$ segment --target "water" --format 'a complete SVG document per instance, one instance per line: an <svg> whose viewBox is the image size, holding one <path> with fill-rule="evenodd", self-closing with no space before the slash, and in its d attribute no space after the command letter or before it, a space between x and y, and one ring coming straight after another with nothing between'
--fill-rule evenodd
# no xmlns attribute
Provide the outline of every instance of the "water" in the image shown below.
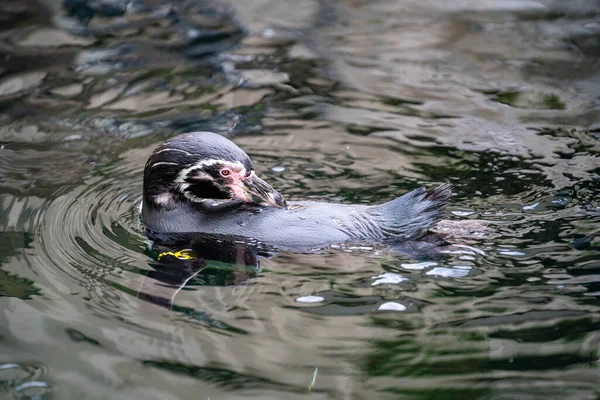
<svg viewBox="0 0 600 400"><path fill-rule="evenodd" d="M335 1L107 2L29 2L3 4L0 87L0 397L42 399L433 399L597 399L600 395L600 275L599 16L598 1ZM369 204L386 201L417 187L451 181L456 191L439 232L455 232L452 252L436 258L395 255L381 249L334 247L311 254L280 253L256 260L244 245L231 243L220 261L186 260L187 252L159 257L139 229L137 211L143 166L152 149L168 136L192 130L209 130L229 135L255 159L259 174L288 198ZM472 221L465 229L458 229L455 221Z"/></svg>

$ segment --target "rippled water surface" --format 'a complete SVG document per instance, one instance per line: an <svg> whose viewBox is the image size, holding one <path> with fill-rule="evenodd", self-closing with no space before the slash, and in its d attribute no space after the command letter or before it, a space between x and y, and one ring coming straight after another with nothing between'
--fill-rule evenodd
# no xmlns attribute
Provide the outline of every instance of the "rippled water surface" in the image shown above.
<svg viewBox="0 0 600 400"><path fill-rule="evenodd" d="M172 2L113 0L4 1L0 12L0 398L24 399L597 399L600 395L600 4L597 0L441 1L184 0ZM155 147L165 138L196 129L226 134L251 155L261 176L288 198L367 204L387 201L417 187L452 181L455 194L437 231L451 234L451 247L439 257L394 253L381 249L334 247L310 254L280 253L256 257L243 246L232 243L223 257L186 259L211 247L164 255L143 236L137 215L144 162Z"/></svg>

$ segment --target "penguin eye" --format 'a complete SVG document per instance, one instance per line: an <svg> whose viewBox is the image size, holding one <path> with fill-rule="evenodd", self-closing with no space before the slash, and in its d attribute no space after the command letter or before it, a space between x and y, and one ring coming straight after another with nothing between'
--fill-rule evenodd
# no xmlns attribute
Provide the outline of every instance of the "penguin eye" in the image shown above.
<svg viewBox="0 0 600 400"><path fill-rule="evenodd" d="M221 170L220 169L220 174L223 176L229 176L231 174L231 170L226 168L225 168Z"/></svg>

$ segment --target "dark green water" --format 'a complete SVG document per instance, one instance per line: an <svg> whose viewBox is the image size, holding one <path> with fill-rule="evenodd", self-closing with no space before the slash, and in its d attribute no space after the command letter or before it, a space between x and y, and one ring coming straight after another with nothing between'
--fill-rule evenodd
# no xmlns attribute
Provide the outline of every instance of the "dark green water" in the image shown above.
<svg viewBox="0 0 600 400"><path fill-rule="evenodd" d="M600 383L600 4L596 1L276 1L272 0L151 2L101 1L37 2L30 0L0 4L0 398L14 399L528 399L599 399ZM228 135L254 158L259 174L288 198L369 204L386 201L417 187L450 181L456 188L445 219L486 227L454 236L452 250L433 260L375 250L330 247L317 254L282 253L261 259L260 269L224 262L160 264L139 226L137 212L144 162L158 143L177 133L204 129Z"/></svg>

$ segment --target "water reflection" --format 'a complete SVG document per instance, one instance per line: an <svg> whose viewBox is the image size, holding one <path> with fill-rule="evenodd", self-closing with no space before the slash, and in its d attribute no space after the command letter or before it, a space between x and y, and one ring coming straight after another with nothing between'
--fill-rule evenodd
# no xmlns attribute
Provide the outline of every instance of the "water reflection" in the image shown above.
<svg viewBox="0 0 600 400"><path fill-rule="evenodd" d="M1 6L0 95L0 397L159 399L173 398L408 399L443 398L512 399L590 399L598 397L600 226L598 173L598 6L596 1L405 1L383 2L199 1L165 2L93 1L28 1ZM151 245L147 240L136 216L143 166L152 149L166 137L192 130L209 130L228 135L256 161L257 172L289 199L371 204L387 201L417 187L451 181L456 188L445 221L435 229L449 244L420 243L389 250L339 247L311 253L273 252L240 243ZM179 257L159 254L186 250Z"/></svg>
<svg viewBox="0 0 600 400"><path fill-rule="evenodd" d="M195 285L208 286L231 286L244 285L260 271L260 254L268 254L265 249L261 249L255 244L246 243L243 238L212 235L194 235L194 239L190 241L183 237L169 237L169 247L164 244L168 241L156 242L151 251L156 254L157 261L149 266L153 269L148 271L137 294L138 298L147 301L172 309L174 298L179 291L185 289L187 283L194 278ZM173 245L177 242L187 245L180 250Z"/></svg>

